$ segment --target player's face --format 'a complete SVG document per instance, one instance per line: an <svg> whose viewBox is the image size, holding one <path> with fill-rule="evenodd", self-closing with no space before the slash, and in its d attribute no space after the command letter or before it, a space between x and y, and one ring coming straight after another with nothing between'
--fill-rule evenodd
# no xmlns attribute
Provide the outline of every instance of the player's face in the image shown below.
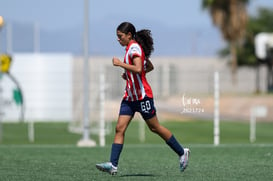
<svg viewBox="0 0 273 181"><path fill-rule="evenodd" d="M117 33L118 40L117 38L118 42L122 45L120 46L127 46L131 40L132 38L131 33L126 34L118 30Z"/></svg>

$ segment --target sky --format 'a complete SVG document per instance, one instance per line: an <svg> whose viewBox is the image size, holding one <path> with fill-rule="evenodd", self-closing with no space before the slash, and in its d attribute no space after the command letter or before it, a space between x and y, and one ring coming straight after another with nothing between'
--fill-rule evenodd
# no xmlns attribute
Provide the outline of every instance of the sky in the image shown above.
<svg viewBox="0 0 273 181"><path fill-rule="evenodd" d="M211 25L211 21L208 12L201 9L201 0L193 0L189 1L181 0L162 1L156 0L139 0L132 3L126 0L89 0L89 19L96 22L108 18L118 17L124 19L132 20L136 17L144 19L148 19L172 27L181 27L191 25ZM83 23L83 14L84 0L0 0L0 15L3 16L6 21L35 22L39 23L41 27L49 29L63 29L75 25ZM273 7L273 0L252 0L249 7L250 11L254 12L256 8L260 6Z"/></svg>
<svg viewBox="0 0 273 181"><path fill-rule="evenodd" d="M151 20L155 22L164 24L167 26L181 26L191 24L208 24L210 23L208 14L204 11L201 11L201 5L199 0L188 1L187 3L181 0L174 0L170 4L168 0L160 2L157 0L139 0L134 3L129 3L129 1L123 0L89 0L89 17L91 21L100 21L104 19L116 17L121 21L126 19L133 20L136 16L138 19ZM8 21L33 22L39 22L41 27L54 30L57 29L67 28L74 25L81 24L83 21L83 14L84 0L46 0L42 1L32 0L0 0L0 14Z"/></svg>
<svg viewBox="0 0 273 181"><path fill-rule="evenodd" d="M133 22L137 29L145 28L147 27L151 29L161 26L177 29L190 28L201 28L199 27L213 28L213 26L209 13L201 8L201 4L202 0L168 0L140 0L136 1L120 0L89 0L89 19L91 23L90 31L94 31L99 32L101 28L108 26L100 26L100 24L105 23L113 25L109 31L114 32L116 27L120 22L127 21ZM41 29L49 31L63 31L75 27L83 27L84 7L84 0L0 0L0 16L3 16L6 23L12 22L29 23L38 23ZM252 0L248 8L250 13L254 14L258 7L273 7L273 0ZM100 32L105 32L104 30Z"/></svg>

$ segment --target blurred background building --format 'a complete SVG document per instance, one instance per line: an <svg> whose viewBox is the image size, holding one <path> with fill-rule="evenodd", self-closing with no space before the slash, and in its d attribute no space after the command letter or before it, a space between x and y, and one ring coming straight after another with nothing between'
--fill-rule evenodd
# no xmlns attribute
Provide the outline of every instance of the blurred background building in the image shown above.
<svg viewBox="0 0 273 181"><path fill-rule="evenodd" d="M90 0L90 32L89 62L90 78L90 120L98 120L101 87L102 83L105 88L105 118L110 121L115 120L118 113L120 99L123 95L124 83L120 78L121 70L112 66L111 56L118 56L122 59L124 51L117 42L115 31L117 25L124 21L130 21L139 29L147 28L152 30L155 46L155 51L152 57L155 68L153 72L147 75L153 88L160 115L164 120L170 116L180 119L188 119L195 117L206 119L213 119L213 110L214 72L218 71L220 75L221 113L223 119L231 120L248 120L251 107L257 105L265 105L269 110L273 109L273 98L268 87L268 65L262 61L258 64L255 55L254 49L252 49L252 57L244 56L240 50L248 50L244 43L249 39L249 34L237 44L244 48L238 50L238 67L236 71L236 80L234 80L234 72L232 68L232 55L228 49L230 43L212 20L212 12L213 4L204 4L208 1L184 1L160 2L139 0L138 4L146 4L138 11L125 10L126 0L113 1L99 0L101 1ZM82 121L83 79L82 75L83 69L83 1L50 1L37 2L33 0L20 1L16 0L0 2L0 14L4 19L4 24L0 32L0 52L10 54L13 58L10 72L20 84L24 93L26 119L38 121ZM1 99L3 103L1 107L3 121L16 121L20 110L13 100L14 83L2 73L1 78ZM254 22L265 13L272 14L273 3L269 0L249 0L246 6L249 21ZM201 113L181 114L183 96L198 99L200 108L205 110ZM272 111L267 111L270 113L263 119L268 121L273 120ZM102 74L106 79L101 79ZM255 30L255 34L260 30Z"/></svg>

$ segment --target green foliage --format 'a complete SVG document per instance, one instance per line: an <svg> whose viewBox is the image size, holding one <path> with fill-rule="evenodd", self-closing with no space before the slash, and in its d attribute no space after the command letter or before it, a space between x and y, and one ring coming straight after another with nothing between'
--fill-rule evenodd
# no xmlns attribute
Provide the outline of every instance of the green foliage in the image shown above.
<svg viewBox="0 0 273 181"><path fill-rule="evenodd" d="M268 21L272 19L273 19L273 9L261 8L260 8L257 16L250 17L247 28L247 32L248 32L242 45L243 46L238 47L238 61L239 65L256 65L257 61L256 62L255 49L254 38L258 33L263 32L272 32L273 30L273 25L272 21Z"/></svg>
<svg viewBox="0 0 273 181"><path fill-rule="evenodd" d="M273 16L273 7L269 8L263 7L265 8L260 8L257 15L255 16L250 17L248 25L248 31L254 35L255 35L260 32L272 32L273 30L273 20L272 22Z"/></svg>
<svg viewBox="0 0 273 181"><path fill-rule="evenodd" d="M257 62L255 54L255 46L254 41L255 35L256 35L261 32L273 32L273 24L271 20L273 19L273 9L264 8L260 8L257 15L250 16L247 27L247 32L241 43L237 46L237 55L238 65L241 66L245 65L250 66L254 66L258 63ZM227 47L219 51L219 55L224 57L229 55L230 54L229 47Z"/></svg>
<svg viewBox="0 0 273 181"><path fill-rule="evenodd" d="M202 3L202 8L206 9L207 8L208 8L213 4L214 0L203 0Z"/></svg>

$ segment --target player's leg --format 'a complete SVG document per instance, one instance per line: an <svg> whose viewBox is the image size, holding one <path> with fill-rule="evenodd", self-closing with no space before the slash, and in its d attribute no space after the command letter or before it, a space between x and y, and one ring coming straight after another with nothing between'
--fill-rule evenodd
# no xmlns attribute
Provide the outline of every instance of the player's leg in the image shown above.
<svg viewBox="0 0 273 181"><path fill-rule="evenodd" d="M117 167L120 154L122 150L123 146L125 133L128 126L132 119L132 116L126 115L120 115L118 119L118 121L116 127L115 133L114 142L112 145L110 160L110 161L113 165L113 166Z"/></svg>
<svg viewBox="0 0 273 181"><path fill-rule="evenodd" d="M112 145L110 158L110 162L103 163L99 164L96 164L96 166L99 170L107 172L113 175L117 173L117 169L119 158L123 148L124 138L126 130L134 115L134 112L132 108L130 103L125 101L122 101L120 108L120 111L118 119L116 126L115 133L114 141Z"/></svg>
<svg viewBox="0 0 273 181"><path fill-rule="evenodd" d="M176 152L179 157L180 169L182 171L184 171L186 168L188 164L188 160L190 152L188 148L183 149L183 148L179 143L174 136L168 129L161 125L160 124L156 115L155 116L147 120L146 121L147 124L150 130L155 133L165 140L166 144L168 144L171 149Z"/></svg>
<svg viewBox="0 0 273 181"><path fill-rule="evenodd" d="M158 118L157 118L156 114L156 110L154 104L153 98L146 97L141 101L139 101L138 110L141 114L146 123L151 131L157 134L163 139L164 139L169 146L180 156L184 154L184 150L180 144L177 141L170 131L166 128L159 124Z"/></svg>
<svg viewBox="0 0 273 181"><path fill-rule="evenodd" d="M161 125L160 124L156 115L155 116L147 120L146 119L146 123L151 131L157 134L162 138L163 138L168 145L180 156L184 154L184 151L182 147L178 142L171 132L170 131L170 130Z"/></svg>
<svg viewBox="0 0 273 181"><path fill-rule="evenodd" d="M112 145L110 158L110 162L103 163L99 164L96 164L96 167L100 170L106 172L107 172L112 175L118 174L117 173L117 169L119 158L123 148L124 138L125 133L128 126L132 118L132 116L124 115L120 115L117 122L115 135L114 139L114 143Z"/></svg>

